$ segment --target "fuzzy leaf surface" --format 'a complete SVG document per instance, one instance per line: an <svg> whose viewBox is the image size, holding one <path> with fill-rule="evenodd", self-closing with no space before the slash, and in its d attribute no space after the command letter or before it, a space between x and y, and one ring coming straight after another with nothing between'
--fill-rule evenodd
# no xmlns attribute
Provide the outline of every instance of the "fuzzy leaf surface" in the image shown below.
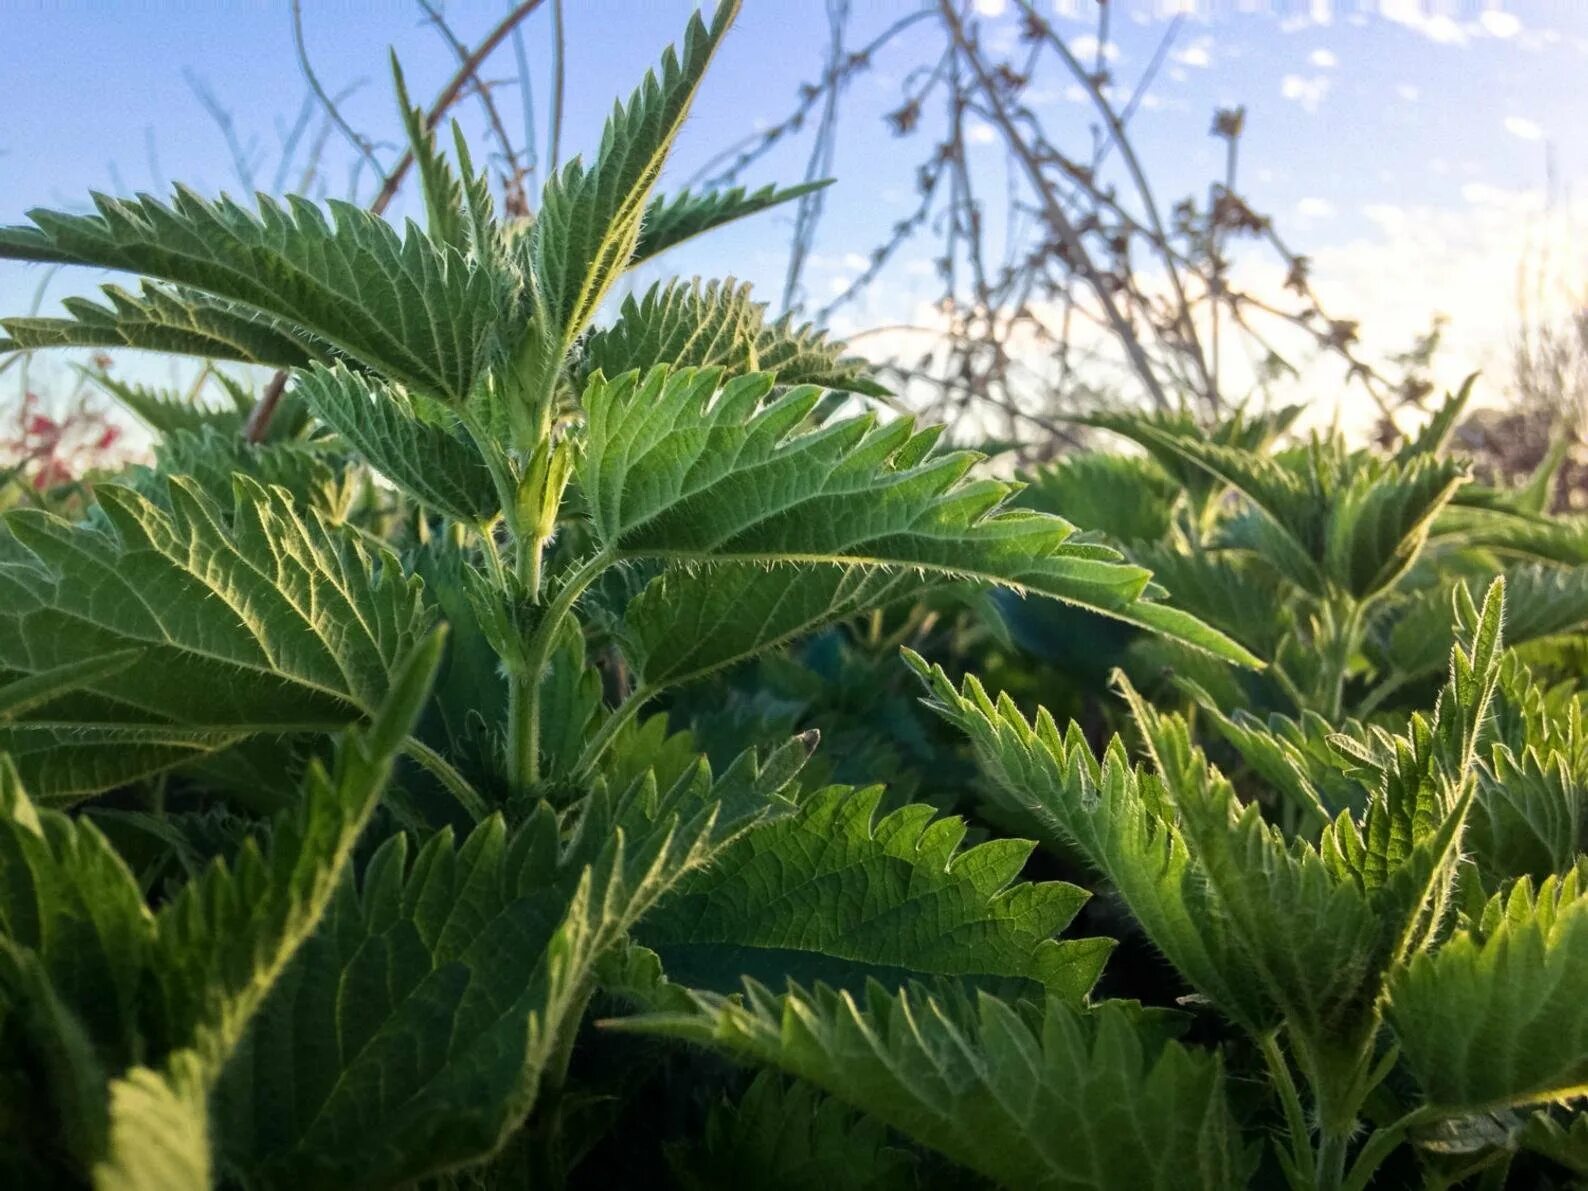
<svg viewBox="0 0 1588 1191"><path fill-rule="evenodd" d="M179 188L170 206L148 196L133 201L95 195L96 215L75 215L39 209L29 214L52 247L78 263L125 270L204 292L298 328L397 381L438 398L462 401L496 350L496 329L507 298L506 277L434 244L412 226L403 237L386 222L348 203L330 203L331 218L310 202L292 197L285 208L263 197L256 214L226 198L214 203Z"/></svg>
<svg viewBox="0 0 1588 1191"><path fill-rule="evenodd" d="M32 510L11 513L4 521L10 536L0 540L0 674L11 679L133 648L143 650L144 661L37 708L0 731L0 745L13 754L30 790L45 802L82 797L258 734L337 731L370 716L386 696L394 666L412 649L428 618L418 590L390 556L376 557L356 538L327 524L319 513L300 514L282 489L267 490L240 475L229 516L190 479L170 479L164 507L124 487L98 488L100 516L84 527Z"/></svg>
<svg viewBox="0 0 1588 1191"><path fill-rule="evenodd" d="M1247 1162L1225 1097L1223 1068L1216 1056L1152 1037L1120 1002L1111 1002L1085 1012L1052 997L1040 1011L1024 1012L984 993L972 1004L871 987L864 1000L820 987L810 994L796 987L780 998L752 982L742 1001L697 993L695 1012L651 1015L619 1023L623 1028L687 1039L797 1075L955 1161L1005 1186L1058 1191L1113 1191L1118 1188L1231 1188L1243 1185Z"/></svg>
<svg viewBox="0 0 1588 1191"><path fill-rule="evenodd" d="M816 387L798 387L773 397L770 376L753 375L722 382L719 370L658 370L592 381L584 396L589 435L579 475L598 538L610 554L685 563L742 562L847 565L920 571L1028 589L1146 627L1237 662L1253 661L1235 642L1184 613L1151 601L1148 571L1121 562L1117 553L1097 546L1069 544L1074 527L1057 517L1003 507L1011 489L997 480L965 478L976 457L963 451L930 456L938 431L916 432L907 419L880 426L869 415L798 431L822 396Z"/></svg>
<svg viewBox="0 0 1588 1191"><path fill-rule="evenodd" d="M487 464L473 442L453 424L450 410L431 402L427 408L400 388L337 366L314 368L298 379L296 388L316 417L337 432L344 441L392 483L427 506L467 524L479 525L494 519L501 504ZM422 407L430 418L420 416Z"/></svg>
<svg viewBox="0 0 1588 1191"><path fill-rule="evenodd" d="M868 978L896 988L911 980L940 977L1034 987L1078 1005L1083 1002L1113 945L1107 940L1055 941L1087 899L1084 891L1062 882L1014 882L1034 845L1004 838L959 852L966 826L957 818L936 819L930 806L910 805L876 819L881 787L857 792L834 786L812 795L797 813L753 828L727 848L710 868L689 877L641 927L636 938L659 954L671 981L731 993L744 977L862 990Z"/></svg>

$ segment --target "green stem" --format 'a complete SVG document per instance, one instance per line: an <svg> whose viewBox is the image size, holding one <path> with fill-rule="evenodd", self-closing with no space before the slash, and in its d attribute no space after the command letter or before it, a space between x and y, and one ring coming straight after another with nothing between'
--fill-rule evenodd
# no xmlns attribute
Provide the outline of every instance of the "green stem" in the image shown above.
<svg viewBox="0 0 1588 1191"><path fill-rule="evenodd" d="M589 774L617 734L625 726L633 720L640 709L656 692L642 684L632 692L612 712L581 753L575 771L579 775Z"/></svg>
<svg viewBox="0 0 1588 1191"><path fill-rule="evenodd" d="M1278 1045L1275 1030L1260 1036L1257 1040L1271 1077L1280 1097L1289 1134L1293 1166L1298 1175L1303 1175L1314 1166L1310 1133L1297 1088L1286 1059Z"/></svg>
<svg viewBox="0 0 1588 1191"><path fill-rule="evenodd" d="M1328 610L1328 622L1333 632L1324 656L1329 669L1325 686L1326 700L1323 715L1331 722L1336 722L1341 717L1346 676L1351 660L1358 648L1363 620L1362 605L1349 595L1342 594L1339 598L1340 607Z"/></svg>
<svg viewBox="0 0 1588 1191"><path fill-rule="evenodd" d="M539 706L541 682L557 633L578 599L589 586L614 560L614 554L604 550L596 554L567 578L532 635L526 654L524 672L512 676L510 688L509 729L509 778L514 790L525 790L536 784L540 777L539 740Z"/></svg>
<svg viewBox="0 0 1588 1191"><path fill-rule="evenodd" d="M1320 1137L1315 1168L1315 1186L1318 1191L1342 1191L1344 1180L1349 1134L1326 1132Z"/></svg>
<svg viewBox="0 0 1588 1191"><path fill-rule="evenodd" d="M1357 717L1365 721L1387 698L1402 689L1414 676L1404 671L1397 671L1381 682L1364 697L1356 712Z"/></svg>
<svg viewBox="0 0 1588 1191"><path fill-rule="evenodd" d="M435 776L463 807L474 822L479 822L488 816L489 810L484 798L474 788L446 759L419 740L411 736L402 743L402 752Z"/></svg>
<svg viewBox="0 0 1588 1191"><path fill-rule="evenodd" d="M1342 1191L1365 1191L1373 1175L1384 1160L1402 1141L1409 1129L1433 1117L1426 1105L1413 1110L1390 1124L1374 1131L1369 1137L1353 1164L1342 1185Z"/></svg>

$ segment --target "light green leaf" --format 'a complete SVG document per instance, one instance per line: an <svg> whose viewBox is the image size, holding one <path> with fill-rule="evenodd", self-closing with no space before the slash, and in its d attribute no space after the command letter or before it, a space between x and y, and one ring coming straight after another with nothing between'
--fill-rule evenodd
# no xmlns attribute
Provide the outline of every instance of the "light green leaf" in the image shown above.
<svg viewBox="0 0 1588 1191"><path fill-rule="evenodd" d="M1392 585L1412 563L1426 541L1433 519L1467 479L1464 465L1424 455L1414 457L1393 470L1362 466L1334 496L1324 543L1324 566L1333 579L1360 599Z"/></svg>
<svg viewBox="0 0 1588 1191"><path fill-rule="evenodd" d="M830 185L832 180L820 180L784 188L768 185L749 193L742 187L696 193L685 190L670 196L656 196L647 205L630 263L636 265L696 236L733 221L799 198Z"/></svg>
<svg viewBox="0 0 1588 1191"><path fill-rule="evenodd" d="M840 392L849 392L878 397L886 397L890 392L871 377L871 365L862 358L844 356L845 344L828 339L826 332L810 324L797 324L792 315L786 315L761 330L756 347L758 369L775 375L780 385L813 384Z"/></svg>
<svg viewBox="0 0 1588 1191"><path fill-rule="evenodd" d="M1588 628L1588 566L1568 568L1525 563L1505 569L1508 643L1518 645ZM1454 638L1451 609L1455 583L1442 583L1420 590L1388 608L1373 627L1371 645L1376 661L1409 679L1435 674L1443 665Z"/></svg>
<svg viewBox="0 0 1588 1191"><path fill-rule="evenodd" d="M688 878L639 929L636 939L659 954L671 981L725 993L734 991L743 978L829 985L859 992L869 978L895 988L915 979L945 977L997 987L1027 986L1082 1005L1113 945L1107 940L1056 941L1087 899L1085 891L1061 882L1015 882L1034 845L1004 838L958 852L966 827L958 818L935 819L931 807L911 804L876 820L883 790L832 787L810 796L797 813L752 828L723 852L710 868Z"/></svg>
<svg viewBox="0 0 1588 1191"><path fill-rule="evenodd" d="M1581 869L1563 877L1549 877L1537 889L1525 877L1508 893L1492 900L1481 922L1456 934L1435 953L1419 956L1391 987L1389 1013L1405 1059L1438 1110L1454 1114L1569 1100L1588 1095L1588 1016L1582 1012L1582 990L1588 986L1588 901Z"/></svg>
<svg viewBox="0 0 1588 1191"><path fill-rule="evenodd" d="M311 509L333 525L344 521L355 496L354 476L350 475L347 460L318 445L291 440L257 445L238 435L207 426L198 432L178 431L167 434L155 449L155 471L135 482L141 492L160 503L166 495L166 478L178 475L189 477L212 503L223 508L234 503L234 478L241 473L265 487L285 489L298 508Z"/></svg>
<svg viewBox="0 0 1588 1191"><path fill-rule="evenodd" d="M660 77L650 73L626 105L616 107L607 122L593 166L587 167L576 157L548 184L530 236L529 252L535 284L535 301L543 335L556 337L559 360L591 320L606 293L629 264L638 246L647 200L691 104L705 70L738 11L738 0L726 0L718 5L709 28L696 13L687 26L681 57L670 48L662 59Z"/></svg>
<svg viewBox="0 0 1588 1191"><path fill-rule="evenodd" d="M889 994L873 985L863 1003L847 993L793 989L780 999L752 982L742 1001L698 993L695 1013L654 1014L611 1024L624 1029L687 1039L796 1074L926 1146L1005 1186L1034 1189L1222 1189L1243 1186L1248 1164L1226 1099L1223 1068L1217 1057L1156 1038L1118 1001L1084 1012L1051 997L1042 1011L1026 1014L984 993L973 1005L939 1001L918 993Z"/></svg>
<svg viewBox="0 0 1588 1191"><path fill-rule="evenodd" d="M316 367L299 376L294 390L305 399L314 414L392 483L429 507L467 524L480 525L493 521L500 509L500 499L489 469L477 446L456 425L456 418L447 407L415 397L399 387L353 372L339 364L328 368Z"/></svg>
<svg viewBox="0 0 1588 1191"><path fill-rule="evenodd" d="M756 341L762 327L761 308L750 299L749 285L728 281L677 281L653 286L641 299L626 298L613 325L593 333L586 344L583 362L587 374L598 370L611 377L636 369L643 371L664 363L676 366L722 366L730 376L757 371Z"/></svg>
<svg viewBox="0 0 1588 1191"><path fill-rule="evenodd" d="M928 705L968 735L993 798L1042 830L1045 842L1065 853L1076 852L1113 884L1149 938L1192 986L1232 1019L1255 1034L1277 1023L1278 1015L1226 915L1222 914L1204 871L1176 819L1161 780L1132 768L1117 736L1098 762L1075 724L1062 734L1046 709L1039 708L1035 721L1027 721L1005 694L994 702L973 675L959 691L944 672L907 651L905 657L929 690Z"/></svg>
<svg viewBox="0 0 1588 1191"><path fill-rule="evenodd" d="M386 696L393 670L412 648L428 619L416 583L405 578L393 557L373 557L360 539L327 525L318 513L299 514L283 490L267 490L239 475L234 507L228 516L189 479L169 480L167 508L116 485L98 487L100 516L84 527L35 511L12 512L4 521L11 537L0 540L0 677L8 680L134 648L145 652L142 664L95 681L0 728L0 747L13 753L30 789L44 801L66 800L103 790L260 733L327 732L344 728L372 714Z"/></svg>
<svg viewBox="0 0 1588 1191"><path fill-rule="evenodd" d="M109 1087L110 1132L106 1155L93 1165L93 1184L101 1191L167 1191L174 1188L206 1188L214 1185L208 1128L207 1084L191 1051L176 1055L163 1072L139 1065L112 1081Z"/></svg>
<svg viewBox="0 0 1588 1191"><path fill-rule="evenodd" d="M390 58L394 87L408 142L408 146L416 165L426 212L426 234L435 241L465 252L469 246L466 213L463 188L451 166L437 148L434 131L426 122L424 112L412 104L394 48Z"/></svg>
<svg viewBox="0 0 1588 1191"><path fill-rule="evenodd" d="M92 824L36 809L9 759L0 754L0 869L7 877L0 885L0 935L7 947L21 949L35 956L44 989L32 999L41 1010L58 1000L95 1052L114 1065L131 1062L135 1048L134 1014L154 933L154 919L145 907L136 880L115 850Z"/></svg>
<svg viewBox="0 0 1588 1191"><path fill-rule="evenodd" d="M187 394L139 385L97 371L85 373L92 381L133 414L158 436L165 436L181 431L200 433L208 426L223 433L241 436L249 407L236 402L229 408L211 408Z"/></svg>
<svg viewBox="0 0 1588 1191"><path fill-rule="evenodd" d="M1028 486L1017 497L1021 505L1064 517L1082 529L1101 532L1117 543L1152 542L1163 538L1169 531L1179 486L1150 458L1089 452L1068 455L1021 476Z"/></svg>
<svg viewBox="0 0 1588 1191"><path fill-rule="evenodd" d="M1250 655L1223 635L1172 609L1149 602L1148 572L1122 563L1117 553L1094 545L1070 544L1073 527L1058 517L1004 507L1011 489L997 480L965 478L976 457L964 451L930 456L939 430L916 432L907 418L880 427L869 415L797 432L822 396L815 387L800 387L772 397L772 378L758 374L721 383L718 370L658 370L608 381L598 375L586 391L587 441L578 476L602 547L616 558L649 557L677 563L734 562L820 564L915 570L1027 589L1146 626L1231 660L1252 664Z"/></svg>
<svg viewBox="0 0 1588 1191"><path fill-rule="evenodd" d="M403 237L378 217L346 203L329 204L334 223L314 204L292 197L285 209L264 197L255 215L228 199L213 203L180 188L170 206L148 197L130 201L95 195L96 215L74 215L38 209L29 214L53 247L79 263L131 271L205 292L297 327L394 380L441 399L463 401L497 350L496 331L507 296L507 279L485 266L438 247L413 228Z"/></svg>

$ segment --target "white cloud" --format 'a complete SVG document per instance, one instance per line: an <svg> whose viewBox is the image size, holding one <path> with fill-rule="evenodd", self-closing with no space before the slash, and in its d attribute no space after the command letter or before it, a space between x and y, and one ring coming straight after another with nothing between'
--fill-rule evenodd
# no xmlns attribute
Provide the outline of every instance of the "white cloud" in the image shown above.
<svg viewBox="0 0 1588 1191"><path fill-rule="evenodd" d="M1212 39L1208 37L1200 37L1185 47L1174 52L1171 56L1173 61L1185 66L1197 68L1208 68L1212 62Z"/></svg>
<svg viewBox="0 0 1588 1191"><path fill-rule="evenodd" d="M1283 77L1281 85L1281 95L1286 99L1296 102L1309 113L1317 112L1331 85L1328 77L1317 75L1309 78L1294 74L1289 74Z"/></svg>
<svg viewBox="0 0 1588 1191"><path fill-rule="evenodd" d="M1506 39L1516 36L1521 30L1522 24L1519 18L1513 14L1496 9L1488 9L1481 13L1478 22L1489 35L1497 38Z"/></svg>
<svg viewBox="0 0 1588 1191"><path fill-rule="evenodd" d="M1396 88L1397 96L1406 102L1417 102L1421 97L1421 88L1415 84L1407 83L1399 83Z"/></svg>
<svg viewBox="0 0 1588 1191"><path fill-rule="evenodd" d="M967 135L970 142L977 145L985 145L994 143L997 139L997 133L989 124L978 122L971 125Z"/></svg>
<svg viewBox="0 0 1588 1191"><path fill-rule="evenodd" d="M1098 52L1099 44L1095 35L1087 34L1069 41L1069 49L1083 63L1095 62ZM1117 45L1110 43L1103 48L1103 57L1105 61L1115 61L1120 57Z"/></svg>
<svg viewBox="0 0 1588 1191"><path fill-rule="evenodd" d="M1424 0L1380 0L1377 11L1382 18L1405 27L1439 44L1464 45L1468 39L1467 31L1454 19L1442 12L1431 12Z"/></svg>
<svg viewBox="0 0 1588 1191"><path fill-rule="evenodd" d="M1520 139L1528 141L1537 141L1543 138L1543 130L1539 124L1532 120L1517 116L1505 117L1504 126L1507 132Z"/></svg>
<svg viewBox="0 0 1588 1191"><path fill-rule="evenodd" d="M1325 219L1333 217L1336 212L1335 206L1326 199L1315 197L1305 197L1296 204L1296 211L1299 216L1309 219Z"/></svg>
<svg viewBox="0 0 1588 1191"><path fill-rule="evenodd" d="M1338 60L1335 54L1328 50L1320 48L1312 52L1309 56L1309 61L1313 66L1325 69L1332 69L1338 65Z"/></svg>

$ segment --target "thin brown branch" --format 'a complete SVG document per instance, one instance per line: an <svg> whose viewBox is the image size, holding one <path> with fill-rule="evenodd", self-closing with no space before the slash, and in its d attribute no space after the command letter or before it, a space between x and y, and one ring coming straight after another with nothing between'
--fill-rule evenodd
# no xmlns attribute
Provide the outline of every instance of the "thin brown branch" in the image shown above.
<svg viewBox="0 0 1588 1191"><path fill-rule="evenodd" d="M437 127L445 113L455 104L482 65L515 27L540 7L544 0L522 0L493 28L460 65L457 71L439 94L425 118L425 127L432 130ZM382 214L395 196L407 172L413 165L412 149L403 154L385 180L370 209L374 214Z"/></svg>
<svg viewBox="0 0 1588 1191"><path fill-rule="evenodd" d="M1134 370L1156 407L1167 411L1171 405L1136 334L1123 317L1099 271L1088 253L1076 228L1053 195L1038 161L1020 134L1004 104L996 82L991 78L978 53L968 39L952 0L940 0L940 8L953 38L976 75L989 104L989 111L1003 132L1007 144L1019 159L1043 207L1049 222L1071 255L1072 262L1087 279L1105 313L1112 329L1130 358Z"/></svg>

